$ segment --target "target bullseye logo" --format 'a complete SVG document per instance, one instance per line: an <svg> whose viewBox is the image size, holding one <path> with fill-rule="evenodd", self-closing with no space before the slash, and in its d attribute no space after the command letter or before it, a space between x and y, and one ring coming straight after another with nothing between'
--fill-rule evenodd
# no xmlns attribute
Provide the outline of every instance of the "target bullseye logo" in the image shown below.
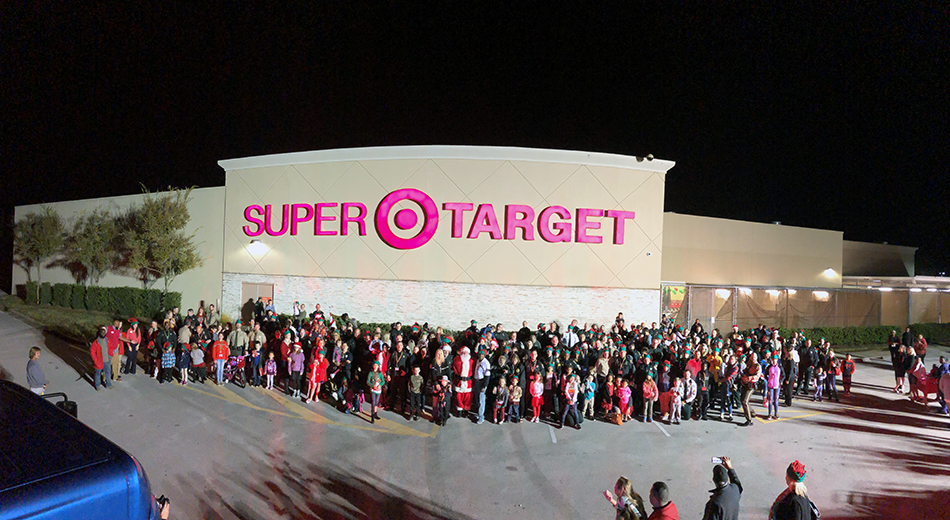
<svg viewBox="0 0 950 520"><path fill-rule="evenodd" d="M392 192L385 196L377 207L375 217L375 226L381 239L393 248L406 250L420 247L428 242L434 235L438 227L439 219L438 207L430 196L419 190L411 188L404 188ZM408 200L417 203L422 213L422 229L413 238L402 238L396 235L390 227L389 216L394 205L402 200ZM395 227L404 231L414 228L419 221L419 217L413 208L404 208L396 212L394 220Z"/></svg>

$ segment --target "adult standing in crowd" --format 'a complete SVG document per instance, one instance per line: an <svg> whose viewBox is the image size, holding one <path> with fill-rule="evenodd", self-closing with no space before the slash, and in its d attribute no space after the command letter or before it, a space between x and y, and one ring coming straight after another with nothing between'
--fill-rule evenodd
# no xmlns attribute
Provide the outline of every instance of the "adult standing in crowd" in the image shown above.
<svg viewBox="0 0 950 520"><path fill-rule="evenodd" d="M909 326L908 325L902 335L901 340L901 345L908 348L913 348L914 344L914 336Z"/></svg>
<svg viewBox="0 0 950 520"><path fill-rule="evenodd" d="M121 357L124 353L123 343L121 340L122 335L121 326L121 321L117 319L112 324L107 330L106 336L109 350L111 375L113 381L123 381L120 374L121 362Z"/></svg>
<svg viewBox="0 0 950 520"><path fill-rule="evenodd" d="M807 496L807 489L803 482L806 475L806 467L797 460L788 465L785 476L786 488L776 499L770 509L769 520L810 520L814 519L813 512L818 510Z"/></svg>
<svg viewBox="0 0 950 520"><path fill-rule="evenodd" d="M49 383L45 376L39 363L39 359L41 354L41 348L34 346L29 351L29 359L27 365L27 384L31 391L36 394L42 396Z"/></svg>
<svg viewBox="0 0 950 520"><path fill-rule="evenodd" d="M227 339L230 355L235 357L245 355L247 351L249 339L247 333L241 328L241 321L237 321L235 324L235 328L228 334Z"/></svg>
<svg viewBox="0 0 950 520"><path fill-rule="evenodd" d="M106 326L101 326L98 331L96 337L91 343L90 350L94 371L93 381L95 390L99 390L100 377L104 378L104 385L107 389L112 387L111 378L112 374L111 369L112 366Z"/></svg>
<svg viewBox="0 0 950 520"><path fill-rule="evenodd" d="M659 481L653 484L650 491L649 500L653 508L653 511L647 520L679 520L678 510L675 504L671 501L670 496L669 489L666 483Z"/></svg>
<svg viewBox="0 0 950 520"><path fill-rule="evenodd" d="M732 465L730 457L722 457L722 463L713 467L713 481L716 488L710 491L712 495L706 505L704 513L703 520L739 520L739 504L743 488Z"/></svg>
<svg viewBox="0 0 950 520"><path fill-rule="evenodd" d="M894 364L899 348L901 345L901 339L898 335L897 331L892 329L889 337L887 343L891 359L891 363Z"/></svg>
<svg viewBox="0 0 950 520"><path fill-rule="evenodd" d="M142 335L136 318L133 317L129 319L129 328L120 338L126 345L125 353L127 358L124 369L124 373L133 375L136 374L137 360L138 349L142 339Z"/></svg>
<svg viewBox="0 0 950 520"><path fill-rule="evenodd" d="M919 358L922 363L924 363L928 345L926 340L922 334L918 334L917 338L914 343L913 347L917 357Z"/></svg>

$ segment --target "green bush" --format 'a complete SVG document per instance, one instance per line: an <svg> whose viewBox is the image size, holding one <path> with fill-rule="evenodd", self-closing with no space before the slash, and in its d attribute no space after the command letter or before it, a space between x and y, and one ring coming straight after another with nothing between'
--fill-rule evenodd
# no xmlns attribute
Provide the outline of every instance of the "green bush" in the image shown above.
<svg viewBox="0 0 950 520"><path fill-rule="evenodd" d="M162 310L170 310L176 307L181 308L181 294L177 292L168 292L164 294L162 305Z"/></svg>
<svg viewBox="0 0 950 520"><path fill-rule="evenodd" d="M45 282L40 285L39 290L39 301L40 305L50 305L52 302L52 287L50 283Z"/></svg>
<svg viewBox="0 0 950 520"><path fill-rule="evenodd" d="M54 305L62 307L69 307L71 303L71 296L73 285L69 284L55 284L52 288L52 301Z"/></svg>
<svg viewBox="0 0 950 520"><path fill-rule="evenodd" d="M85 305L87 310L103 312L112 312L114 306L112 303L113 300L112 293L108 288L93 286L87 287L86 294Z"/></svg>
<svg viewBox="0 0 950 520"><path fill-rule="evenodd" d="M121 315L134 316L141 316L144 314L145 290L133 287L117 287L110 289L113 295L111 312Z"/></svg>
<svg viewBox="0 0 950 520"><path fill-rule="evenodd" d="M70 307L74 309L85 309L85 304L86 288L84 285L76 284L71 287Z"/></svg>
<svg viewBox="0 0 950 520"><path fill-rule="evenodd" d="M39 301L39 283L31 281L25 284L25 299L26 303L32 305L36 305Z"/></svg>
<svg viewBox="0 0 950 520"><path fill-rule="evenodd" d="M147 316L154 319L159 317L163 310L162 305L162 291L155 289L150 289L145 292L144 305L145 316Z"/></svg>
<svg viewBox="0 0 950 520"><path fill-rule="evenodd" d="M950 344L950 324L946 323L928 323L924 324L915 324L911 325L911 330L914 335L922 334L929 343L938 343L944 345Z"/></svg>
<svg viewBox="0 0 950 520"><path fill-rule="evenodd" d="M833 345L862 345L885 344L893 327L887 326L870 326L868 327L822 327L810 329L792 329L780 328L780 335L785 338L790 338L795 331L803 330L805 337L817 344L822 337Z"/></svg>

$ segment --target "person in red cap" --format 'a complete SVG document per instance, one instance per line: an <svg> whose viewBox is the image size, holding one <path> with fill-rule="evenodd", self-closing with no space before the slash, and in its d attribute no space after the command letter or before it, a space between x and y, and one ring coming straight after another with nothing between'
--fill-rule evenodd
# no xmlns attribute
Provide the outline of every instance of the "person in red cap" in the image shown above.
<svg viewBox="0 0 950 520"><path fill-rule="evenodd" d="M776 520L810 520L821 516L817 508L807 496L807 489L803 482L807 472L803 464L796 460L788 466L785 476L786 488L778 496L771 507L769 518Z"/></svg>
<svg viewBox="0 0 950 520"><path fill-rule="evenodd" d="M456 405L459 417L464 417L471 407L472 391L472 379L474 375L474 361L471 357L469 347L464 347L458 356L453 360L452 367L454 377L456 401Z"/></svg>
<svg viewBox="0 0 950 520"><path fill-rule="evenodd" d="M318 350L311 362L308 373L308 392L306 402L309 403L313 401L319 402L319 393L321 385L327 378L326 372L329 364L325 356L325 352L323 349L323 342L322 339L318 341Z"/></svg>

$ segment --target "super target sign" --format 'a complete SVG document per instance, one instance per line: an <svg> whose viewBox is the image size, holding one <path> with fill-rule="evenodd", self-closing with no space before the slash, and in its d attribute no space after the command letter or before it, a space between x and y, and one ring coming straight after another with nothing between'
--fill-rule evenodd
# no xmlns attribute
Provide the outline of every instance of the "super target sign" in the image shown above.
<svg viewBox="0 0 950 520"><path fill-rule="evenodd" d="M626 221L635 219L635 213L631 211L578 208L572 211L562 206L551 205L537 211L530 205L506 204L499 215L492 204L484 203L477 206L464 202L444 202L440 208L451 213L451 238L456 239L475 239L485 232L493 240L521 240L534 241L536 236L547 242L573 242L599 244L604 242L602 222L590 219L594 217L606 217L612 229L612 244L623 245ZM368 206L359 202L326 202L314 204L284 204L276 215L272 205L252 205L245 208L244 216L248 224L242 227L244 232L249 238L266 234L272 236L297 235L305 224L312 221L312 233L316 236L346 236L353 228L361 236L367 235ZM380 239L393 248L405 250L421 247L434 236L440 224L439 206L425 193L415 188L404 188L389 193L377 204L373 220L376 232ZM417 204L418 209L404 208L397 211L391 226L389 217L395 205L403 200ZM416 235L408 238L398 236L392 227L404 232L416 227L421 219L422 225ZM340 206L339 217L327 213L328 209Z"/></svg>

